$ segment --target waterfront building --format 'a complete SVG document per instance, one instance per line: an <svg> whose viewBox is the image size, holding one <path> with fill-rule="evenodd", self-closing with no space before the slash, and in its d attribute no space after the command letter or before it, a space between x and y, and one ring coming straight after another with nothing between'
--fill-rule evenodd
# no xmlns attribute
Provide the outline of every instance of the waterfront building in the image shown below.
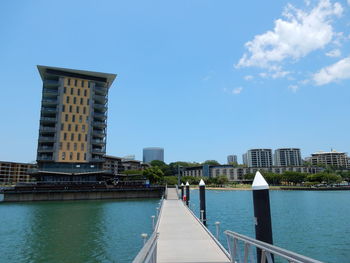
<svg viewBox="0 0 350 263"><path fill-rule="evenodd" d="M154 160L164 161L164 149L159 147L148 147L143 149L143 162L145 163L149 163Z"/></svg>
<svg viewBox="0 0 350 263"><path fill-rule="evenodd" d="M276 149L274 155L274 161L275 161L274 165L277 166L300 166L302 165L302 161L300 149L298 148L278 148L280 149Z"/></svg>
<svg viewBox="0 0 350 263"><path fill-rule="evenodd" d="M321 151L311 154L311 156L309 159L312 165L327 165L336 167L341 168L350 168L349 162L349 158L345 152L339 152L335 150L331 150L330 152Z"/></svg>
<svg viewBox="0 0 350 263"><path fill-rule="evenodd" d="M103 164L103 170L108 173L113 173L111 174L116 175L120 174L125 171L130 170L142 170L149 167L149 165L148 164L144 164L140 161L136 160L125 159L120 157L105 155L104 158L105 160Z"/></svg>
<svg viewBox="0 0 350 263"><path fill-rule="evenodd" d="M229 181L235 181L240 182L245 181L244 177L248 174L254 174L258 171L262 171L279 174L282 174L287 171L291 171L303 173L314 174L323 171L324 169L320 167L314 166L282 166L260 167L234 167L231 165L219 165L215 166L203 165L205 166L185 167L182 172L182 176L207 177L211 177L226 176Z"/></svg>
<svg viewBox="0 0 350 263"><path fill-rule="evenodd" d="M227 164L236 163L237 164L238 163L237 160L237 155L228 155L227 158Z"/></svg>
<svg viewBox="0 0 350 263"><path fill-rule="evenodd" d="M106 151L107 105L108 91L116 76L115 74L111 74L71 69L43 66L37 66L43 82L37 158L38 168L36 175L39 181L96 181L103 171L104 156Z"/></svg>
<svg viewBox="0 0 350 263"><path fill-rule="evenodd" d="M245 165L249 167L270 167L273 165L272 156L272 150L270 149L249 149L246 154L243 155L243 160Z"/></svg>
<svg viewBox="0 0 350 263"><path fill-rule="evenodd" d="M36 164L14 162L0 161L0 184L15 184L19 182L30 182L34 179L28 174L28 170L32 169L36 167Z"/></svg>

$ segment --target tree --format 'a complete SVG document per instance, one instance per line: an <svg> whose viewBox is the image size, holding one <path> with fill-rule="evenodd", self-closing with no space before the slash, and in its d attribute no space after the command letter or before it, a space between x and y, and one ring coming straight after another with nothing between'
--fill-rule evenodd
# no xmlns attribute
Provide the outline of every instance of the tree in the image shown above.
<svg viewBox="0 0 350 263"><path fill-rule="evenodd" d="M268 184L275 185L280 185L282 180L282 175L280 174L265 172L263 172L263 175L266 180Z"/></svg>
<svg viewBox="0 0 350 263"><path fill-rule="evenodd" d="M146 169L143 171L143 175L148 179L149 179L151 183L161 183L163 180L164 174L162 170L158 167L154 166L156 167L151 167Z"/></svg>
<svg viewBox="0 0 350 263"><path fill-rule="evenodd" d="M209 165L217 166L215 165L220 165L220 163L218 161L214 160L206 160L206 161L201 164L204 165L206 164Z"/></svg>
<svg viewBox="0 0 350 263"><path fill-rule="evenodd" d="M164 176L164 182L169 185L176 185L177 183L177 176Z"/></svg>
<svg viewBox="0 0 350 263"><path fill-rule="evenodd" d="M306 174L298 172L290 171L285 171L282 176L283 180L289 183L298 184L300 184L305 181L306 177Z"/></svg>
<svg viewBox="0 0 350 263"><path fill-rule="evenodd" d="M221 185L222 186L228 183L228 178L225 176L218 176L217 178L216 176L217 185Z"/></svg>
<svg viewBox="0 0 350 263"><path fill-rule="evenodd" d="M169 166L165 162L157 160L154 160L150 162L150 165L153 167L157 167L162 170L162 171L164 174L164 176L169 176L173 175L173 174Z"/></svg>

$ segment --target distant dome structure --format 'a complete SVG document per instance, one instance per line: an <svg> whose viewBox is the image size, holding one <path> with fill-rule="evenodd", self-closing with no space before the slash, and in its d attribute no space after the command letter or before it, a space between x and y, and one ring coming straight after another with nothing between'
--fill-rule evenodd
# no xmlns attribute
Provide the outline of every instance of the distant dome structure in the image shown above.
<svg viewBox="0 0 350 263"><path fill-rule="evenodd" d="M147 148L143 148L143 162L145 163L149 163L155 160L163 161L164 163L164 149L160 147L145 147Z"/></svg>

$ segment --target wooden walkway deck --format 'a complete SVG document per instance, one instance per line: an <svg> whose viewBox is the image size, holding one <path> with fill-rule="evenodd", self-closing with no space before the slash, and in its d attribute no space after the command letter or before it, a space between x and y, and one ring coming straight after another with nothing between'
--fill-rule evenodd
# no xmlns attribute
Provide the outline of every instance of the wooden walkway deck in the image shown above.
<svg viewBox="0 0 350 263"><path fill-rule="evenodd" d="M160 215L158 229L159 236L157 248L157 263L174 263L178 262L187 263L214 262L219 263L230 262L229 259L220 247L192 214L189 210L178 197L175 188L168 188L167 199L164 200Z"/></svg>

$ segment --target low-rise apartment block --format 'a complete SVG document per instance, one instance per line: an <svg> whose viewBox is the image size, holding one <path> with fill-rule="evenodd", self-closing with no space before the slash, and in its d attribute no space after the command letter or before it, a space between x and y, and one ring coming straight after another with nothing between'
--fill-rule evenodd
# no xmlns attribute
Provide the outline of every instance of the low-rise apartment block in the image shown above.
<svg viewBox="0 0 350 263"><path fill-rule="evenodd" d="M33 178L29 175L28 174L28 170L31 169L35 168L36 166L35 164L25 163L12 162L0 161L0 184L15 184L19 182L29 182L33 180Z"/></svg>

